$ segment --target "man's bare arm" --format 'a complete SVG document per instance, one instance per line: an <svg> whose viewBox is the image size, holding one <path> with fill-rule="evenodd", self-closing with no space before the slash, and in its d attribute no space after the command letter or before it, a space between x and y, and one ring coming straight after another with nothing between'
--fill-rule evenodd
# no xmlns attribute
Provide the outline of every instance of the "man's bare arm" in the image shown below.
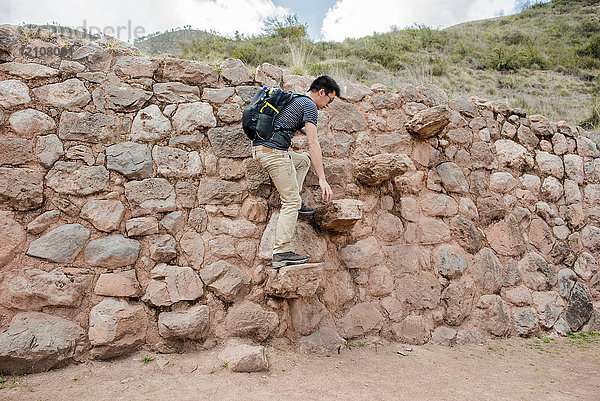
<svg viewBox="0 0 600 401"><path fill-rule="evenodd" d="M332 190L326 180L323 166L322 151L318 139L317 128L313 123L307 122L305 124L305 128L308 144L309 153L311 160L311 162L317 174L319 180L319 184L322 190L322 198L328 201L331 201L333 194Z"/></svg>

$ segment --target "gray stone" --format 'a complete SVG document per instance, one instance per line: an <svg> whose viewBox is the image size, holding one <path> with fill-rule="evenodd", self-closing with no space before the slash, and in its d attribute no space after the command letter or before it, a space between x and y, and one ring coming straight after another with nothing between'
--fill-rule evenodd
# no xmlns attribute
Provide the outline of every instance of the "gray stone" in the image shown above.
<svg viewBox="0 0 600 401"><path fill-rule="evenodd" d="M136 277L135 270L131 268L131 270L113 273L109 273L101 274L97 281L94 289L94 293L101 296L122 297L139 297L141 294L141 289Z"/></svg>
<svg viewBox="0 0 600 401"><path fill-rule="evenodd" d="M503 337L510 334L512 323L511 313L507 304L497 295L483 295L477 304L477 307L474 313L474 320L480 328L495 336Z"/></svg>
<svg viewBox="0 0 600 401"><path fill-rule="evenodd" d="M252 83L253 79L252 75L250 71L244 64L240 59L229 58L220 63L220 74L226 81L235 86L246 83Z"/></svg>
<svg viewBox="0 0 600 401"><path fill-rule="evenodd" d="M180 250L180 257L183 262L197 270L203 266L205 250L205 248L202 236L194 230L191 229L184 232L179 242Z"/></svg>
<svg viewBox="0 0 600 401"><path fill-rule="evenodd" d="M265 310L258 304L246 300L239 303L234 304L228 311L223 328L228 336L241 337L249 337L257 341L264 341L270 336L279 324L279 319L277 313Z"/></svg>
<svg viewBox="0 0 600 401"><path fill-rule="evenodd" d="M140 88L132 87L128 85L108 83L101 86L104 95L104 99L108 108L117 112L134 112L140 110L152 95L152 92Z"/></svg>
<svg viewBox="0 0 600 401"><path fill-rule="evenodd" d="M201 340L206 336L206 332L209 326L209 306L198 304L186 310L173 312L164 312L159 314L158 323L159 334L165 338L174 338L196 340Z"/></svg>
<svg viewBox="0 0 600 401"><path fill-rule="evenodd" d="M8 308L26 311L41 310L46 307L56 307L60 306L71 307L79 307L83 297L91 283L92 275L67 276L59 269L48 272L34 268L26 268L22 270L13 270L6 273L3 278L1 287L3 296L1 304Z"/></svg>
<svg viewBox="0 0 600 401"><path fill-rule="evenodd" d="M0 211L0 242L2 246L0 249L0 267L4 266L14 258L17 254L21 252L21 248L26 240L26 233L22 226L15 220L15 216L13 212L5 211Z"/></svg>
<svg viewBox="0 0 600 401"><path fill-rule="evenodd" d="M266 293L274 297L289 298L308 297L314 295L320 285L322 278L322 270L320 264L310 263L300 265L287 266L275 271L270 271L269 277L265 286Z"/></svg>
<svg viewBox="0 0 600 401"><path fill-rule="evenodd" d="M143 236L155 234L158 234L158 220L153 216L146 217L138 217L130 219L126 221L126 229L128 237L135 236Z"/></svg>
<svg viewBox="0 0 600 401"><path fill-rule="evenodd" d="M168 137L172 129L169 119L163 115L157 105L151 105L137 112L131 128L131 139L134 141L153 142L152 143L160 141Z"/></svg>
<svg viewBox="0 0 600 401"><path fill-rule="evenodd" d="M450 346L456 344L457 335L457 331L451 328L440 326L433 331L432 336L432 341L436 344L447 346Z"/></svg>
<svg viewBox="0 0 600 401"><path fill-rule="evenodd" d="M208 64L195 61L172 58L164 58L162 66L158 72L159 77L166 81L179 81L193 85L198 85L202 87L214 87L218 86L218 80L219 76L217 70Z"/></svg>
<svg viewBox="0 0 600 401"><path fill-rule="evenodd" d="M200 100L200 92L198 86L191 86L176 82L168 82L166 83L158 83L153 85L154 93L158 101L171 104L182 103L196 102Z"/></svg>
<svg viewBox="0 0 600 401"><path fill-rule="evenodd" d="M337 102L334 102L328 107L327 112L330 119L330 125L334 130L349 133L361 131L367 128L367 121L359 111L355 105L341 101ZM305 88L301 90L307 90Z"/></svg>
<svg viewBox="0 0 600 401"><path fill-rule="evenodd" d="M593 311L593 304L592 297L588 288L585 284L577 282L575 285L571 293L564 315L565 319L572 331L578 331L590 318Z"/></svg>
<svg viewBox="0 0 600 401"><path fill-rule="evenodd" d="M443 186L448 192L463 193L468 193L468 184L462 171L459 166L454 163L450 162L444 162L436 167L436 171L440 177Z"/></svg>
<svg viewBox="0 0 600 401"><path fill-rule="evenodd" d="M203 179L205 178L199 180L197 198L199 205L212 204L221 204L225 205L233 203L240 203L247 196L247 192L243 184L223 180L213 179Z"/></svg>
<svg viewBox="0 0 600 401"><path fill-rule="evenodd" d="M200 102L195 102L193 103L183 103L179 105L173 117L173 126L177 133L181 133L192 132L197 129L216 127L217 123L211 104Z"/></svg>
<svg viewBox="0 0 600 401"><path fill-rule="evenodd" d="M425 309L433 309L437 307L441 300L441 286L439 281L435 275L431 272L420 271L416 274L404 275L399 279L395 281L395 297L410 310L418 311Z"/></svg>
<svg viewBox="0 0 600 401"><path fill-rule="evenodd" d="M584 251L578 258L574 265L573 269L578 276L585 281L589 281L598 270L598 266L596 261L594 257L590 254Z"/></svg>
<svg viewBox="0 0 600 401"><path fill-rule="evenodd" d="M150 237L149 244L150 255L151 259L157 262L168 262L177 256L176 241L171 235L166 234L164 235L155 235Z"/></svg>
<svg viewBox="0 0 600 401"><path fill-rule="evenodd" d="M29 80L41 78L48 78L57 76L59 71L53 68L39 64L33 63L27 63L7 62L9 63L0 64L0 71L7 73L10 75L16 76L25 80Z"/></svg>
<svg viewBox="0 0 600 401"><path fill-rule="evenodd" d="M532 302L532 298L529 289L521 284L520 286L513 288L509 290L503 291L503 298L512 304L516 306L529 306Z"/></svg>
<svg viewBox="0 0 600 401"><path fill-rule="evenodd" d="M194 183L182 181L177 181L175 188L177 201L180 207L187 208L192 208L195 206L196 194L197 189Z"/></svg>
<svg viewBox="0 0 600 401"><path fill-rule="evenodd" d="M49 260L58 263L72 263L80 252L90 235L90 230L80 224L76 223L72 224L63 225L53 230L31 243L27 251L28 255Z"/></svg>
<svg viewBox="0 0 600 401"><path fill-rule="evenodd" d="M208 101L212 103L221 104L223 103L234 94L235 91L239 92L244 90L241 88L249 88L249 91L253 91L252 92L249 99L244 96L240 95L245 102L247 102L253 97L256 92L258 88L256 87L247 87L241 86L236 88L230 87L216 89L212 88L204 88L202 94L202 100Z"/></svg>
<svg viewBox="0 0 600 401"><path fill-rule="evenodd" d="M48 228L52 224L56 223L60 216L60 210L50 210L45 212L38 216L27 225L27 231L32 234L39 234Z"/></svg>
<svg viewBox="0 0 600 401"><path fill-rule="evenodd" d="M458 212L458 204L454 199L446 195L434 192L427 192L420 196L419 203L424 215L435 217L450 217L456 215Z"/></svg>
<svg viewBox="0 0 600 401"><path fill-rule="evenodd" d="M577 281L577 276L575 272L570 269L566 268L562 269L558 272L558 285L559 293L564 299L569 299L571 292Z"/></svg>
<svg viewBox="0 0 600 401"><path fill-rule="evenodd" d="M492 294L500 291L503 281L503 267L501 263L494 253L490 248L483 248L475 255L471 264L469 270L479 289L484 293Z"/></svg>
<svg viewBox="0 0 600 401"><path fill-rule="evenodd" d="M539 316L539 322L541 326L547 329L552 328L563 311L566 303L556 292L550 291L552 292L533 292L532 297L533 304Z"/></svg>
<svg viewBox="0 0 600 401"><path fill-rule="evenodd" d="M90 200L84 205L79 216L91 222L94 227L101 231L109 232L119 229L120 223L125 213L125 208L120 200Z"/></svg>
<svg viewBox="0 0 600 401"><path fill-rule="evenodd" d="M303 337L298 341L298 351L306 353L323 354L327 353L332 354L346 345L346 341L342 338L339 335L333 328L327 327L321 327L311 335Z"/></svg>
<svg viewBox="0 0 600 401"><path fill-rule="evenodd" d="M458 280L452 280L448 286L444 290L441 295L441 299L445 305L444 320L447 324L454 326L460 325L472 312L475 304L476 286L474 281L469 276L465 275Z"/></svg>
<svg viewBox="0 0 600 401"><path fill-rule="evenodd" d="M422 218L417 222L416 233L416 238L419 243L425 245L431 245L450 241L450 230L446 224L441 219L433 218Z"/></svg>
<svg viewBox="0 0 600 401"><path fill-rule="evenodd" d="M431 336L430 330L426 321L422 316L408 315L402 322L393 324L391 328L394 338L398 341L405 343L416 345L422 345L428 342Z"/></svg>
<svg viewBox="0 0 600 401"><path fill-rule="evenodd" d="M133 56L120 56L115 59L113 70L118 74L133 78L145 77L152 78L158 67L159 61L145 57Z"/></svg>
<svg viewBox="0 0 600 401"><path fill-rule="evenodd" d="M66 162L60 161L55 163L54 167L50 170L46 176L46 185L58 193L79 196L85 196L100 192L109 191L109 175L108 170L102 166L85 166L75 162Z"/></svg>
<svg viewBox="0 0 600 401"><path fill-rule="evenodd" d="M170 234L174 236L182 230L185 224L185 217L181 211L176 211L168 214L160 221L160 225Z"/></svg>
<svg viewBox="0 0 600 401"><path fill-rule="evenodd" d="M29 93L29 88L21 81L13 79L0 81L0 107L7 109L17 106L29 103L31 100Z"/></svg>
<svg viewBox="0 0 600 401"><path fill-rule="evenodd" d="M221 127L219 128L212 128L208 131L208 135L212 148L213 153L218 157L235 158L245 158L250 156L251 144L247 139L241 127Z"/></svg>
<svg viewBox="0 0 600 401"><path fill-rule="evenodd" d="M202 171L202 163L199 155L197 151L189 152L179 149L166 146L161 146L155 145L152 150L152 157L157 167L157 172L158 174L168 178L194 178L199 176Z"/></svg>
<svg viewBox="0 0 600 401"><path fill-rule="evenodd" d="M0 369L6 374L19 375L46 371L54 367L64 365L80 354L85 346L85 332L79 325L71 321L44 313L36 312L24 312L14 316L7 330L0 334Z"/></svg>
<svg viewBox="0 0 600 401"><path fill-rule="evenodd" d="M597 144L590 139L580 135L576 137L577 146L577 150L578 154L582 157L587 157L596 158L600 157L600 152L597 148Z"/></svg>
<svg viewBox="0 0 600 401"><path fill-rule="evenodd" d="M468 265L465 253L460 247L449 244L446 244L436 247L432 254L432 262L435 272L447 278L452 278L460 276L464 272ZM477 260L477 256L476 254L475 260Z"/></svg>
<svg viewBox="0 0 600 401"><path fill-rule="evenodd" d="M503 139L495 142L496 156L499 164L498 168L503 168L505 167L519 170L528 164L526 162L527 151L524 147L511 140Z"/></svg>
<svg viewBox="0 0 600 401"><path fill-rule="evenodd" d="M518 267L524 284L529 288L536 291L550 290L557 282L557 272L555 266L546 262L542 256L534 252L529 252L518 263Z"/></svg>
<svg viewBox="0 0 600 401"><path fill-rule="evenodd" d="M525 337L529 336L535 333L539 330L538 321L538 317L535 310L531 307L519 307L513 309L513 316L515 327L515 331L517 335Z"/></svg>
<svg viewBox="0 0 600 401"><path fill-rule="evenodd" d="M132 142L125 142L109 146L106 149L107 169L116 171L124 175L128 178L141 179L153 177L153 167L150 149L145 145Z"/></svg>
<svg viewBox="0 0 600 401"><path fill-rule="evenodd" d="M39 208L42 204L44 199L43 194L43 183L44 177L43 173L31 169L19 168L4 168L0 167L0 204L6 205L18 210L24 211Z"/></svg>
<svg viewBox="0 0 600 401"><path fill-rule="evenodd" d="M256 346L244 344L235 339L229 341L224 349L218 354L218 358L233 372L242 372L246 373L255 372L267 371L269 367L265 352L265 346Z"/></svg>
<svg viewBox="0 0 600 401"><path fill-rule="evenodd" d="M344 266L348 269L368 269L379 265L383 260L383 253L375 237L369 237L365 239L358 241L354 244L348 245L339 250L339 257Z"/></svg>
<svg viewBox="0 0 600 401"><path fill-rule="evenodd" d="M483 142L475 142L471 147L470 154L471 152L471 167L474 169L484 169L493 170L498 168L498 162L491 150L491 145L487 143Z"/></svg>
<svg viewBox="0 0 600 401"><path fill-rule="evenodd" d="M455 216L450 222L450 227L452 235L465 250L470 253L476 253L482 248L484 244L483 242L484 236L480 230L475 225L472 221L461 216Z"/></svg>
<svg viewBox="0 0 600 401"><path fill-rule="evenodd" d="M590 225L586 225L581 232L581 240L584 246L593 252L600 250L600 228Z"/></svg>
<svg viewBox="0 0 600 401"><path fill-rule="evenodd" d="M111 53L95 43L88 43L77 49L72 55L72 59L80 62L86 65L90 71L107 71L110 67L111 62L113 57Z"/></svg>
<svg viewBox="0 0 600 401"><path fill-rule="evenodd" d="M91 95L81 80L74 78L72 78L59 83L50 84L35 88L33 92L36 98L43 103L51 107L66 109L83 108L91 101Z"/></svg>
<svg viewBox="0 0 600 401"><path fill-rule="evenodd" d="M218 261L202 269L199 273L202 280L215 295L227 302L232 302L236 300L240 294L246 290L250 283L250 278L243 272L232 265L224 261Z"/></svg>
<svg viewBox="0 0 600 401"><path fill-rule="evenodd" d="M107 359L127 354L136 350L144 344L148 323L143 304L129 302L123 299L109 298L103 300L92 308L89 315L89 324L88 337L92 348L89 352L94 358Z"/></svg>
<svg viewBox="0 0 600 401"><path fill-rule="evenodd" d="M176 195L173 186L166 180L162 178L148 178L141 181L132 181L125 183L125 195L129 204L133 217L157 212L174 211L176 208Z"/></svg>
<svg viewBox="0 0 600 401"><path fill-rule="evenodd" d="M268 86L281 86L283 78L283 70L280 68L268 63L264 63L256 68L255 73L255 81L261 84Z"/></svg>
<svg viewBox="0 0 600 401"><path fill-rule="evenodd" d="M60 120L58 134L61 139L66 140L80 141L92 143L114 143L118 141L120 129L120 119L116 116L99 113L79 112L81 113L71 112L62 112Z"/></svg>
<svg viewBox="0 0 600 401"><path fill-rule="evenodd" d="M140 245L138 241L125 238L121 234L117 234L90 241L86 247L85 252L85 260L89 265L103 267L112 269L133 264L138 258L140 250Z"/></svg>
<svg viewBox="0 0 600 401"><path fill-rule="evenodd" d="M17 111L11 114L9 118L9 124L14 132L21 136L30 138L52 131L56 128L56 123L51 117L44 113L34 109L29 108L24 110Z"/></svg>
<svg viewBox="0 0 600 401"><path fill-rule="evenodd" d="M374 156L359 160L355 172L356 177L362 184L370 186L376 186L380 184L384 181L402 175L410 169L415 167L409 157L403 154L394 154L388 153L386 154L379 154Z"/></svg>
<svg viewBox="0 0 600 401"><path fill-rule="evenodd" d="M450 121L450 111L446 105L440 105L417 112L408 122L406 128L410 133L414 134L423 139L438 136Z"/></svg>
<svg viewBox="0 0 600 401"><path fill-rule="evenodd" d="M142 300L156 306L169 306L173 304L184 300L189 301L193 301L199 298L203 295L203 289L202 282L196 273L189 267L172 266L161 263L153 268L150 273L152 279L145 289L145 293Z"/></svg>

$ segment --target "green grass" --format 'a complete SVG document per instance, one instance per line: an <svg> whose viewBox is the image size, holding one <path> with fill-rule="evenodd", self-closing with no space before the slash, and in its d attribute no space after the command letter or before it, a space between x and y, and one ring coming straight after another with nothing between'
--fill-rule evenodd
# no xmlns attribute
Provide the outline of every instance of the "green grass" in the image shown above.
<svg viewBox="0 0 600 401"><path fill-rule="evenodd" d="M144 356L140 361L145 365L146 365L155 360L155 358L154 356L146 355L148 356Z"/></svg>

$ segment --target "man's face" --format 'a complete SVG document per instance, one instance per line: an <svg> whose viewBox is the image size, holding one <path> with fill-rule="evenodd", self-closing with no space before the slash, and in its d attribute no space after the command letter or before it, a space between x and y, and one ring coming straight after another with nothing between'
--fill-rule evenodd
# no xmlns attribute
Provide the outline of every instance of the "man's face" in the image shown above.
<svg viewBox="0 0 600 401"><path fill-rule="evenodd" d="M331 92L328 95L324 89L320 89L318 93L319 97L316 103L318 110L323 110L327 108L331 102L333 102L336 96L335 97L335 92Z"/></svg>

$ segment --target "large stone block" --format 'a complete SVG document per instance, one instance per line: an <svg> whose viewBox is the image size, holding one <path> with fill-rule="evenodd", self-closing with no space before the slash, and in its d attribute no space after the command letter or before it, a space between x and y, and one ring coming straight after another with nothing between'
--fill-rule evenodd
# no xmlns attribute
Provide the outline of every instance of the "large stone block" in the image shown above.
<svg viewBox="0 0 600 401"><path fill-rule="evenodd" d="M62 82L46 85L33 89L33 93L37 99L46 105L58 108L67 109L84 108L91 100L91 95L83 83L83 82L76 78L72 78Z"/></svg>
<svg viewBox="0 0 600 401"><path fill-rule="evenodd" d="M510 168L518 170L528 165L527 160L527 149L524 147L511 140L503 139L495 142L494 144L496 152L496 156L498 160L499 168Z"/></svg>
<svg viewBox="0 0 600 401"><path fill-rule="evenodd" d="M161 79L167 81L179 81L193 85L198 85L202 87L209 87L213 88L218 86L218 81L219 75L216 69L205 63L195 61L172 58L167 58L163 60L162 65L158 70L158 74Z"/></svg>
<svg viewBox="0 0 600 401"><path fill-rule="evenodd" d="M94 227L101 231L109 232L119 229L121 221L125 214L125 208L121 201L110 199L108 200L91 200L86 203L81 210L80 217L91 222Z"/></svg>
<svg viewBox="0 0 600 401"><path fill-rule="evenodd" d="M133 78L138 78L143 77L152 78L159 65L158 60L145 57L135 56L117 56L113 68L116 73Z"/></svg>
<svg viewBox="0 0 600 401"><path fill-rule="evenodd" d="M239 340L233 339L228 341L226 347L218 354L218 358L233 372L242 372L246 373L255 372L267 371L269 367L265 352L265 346L255 346L241 343Z"/></svg>
<svg viewBox="0 0 600 401"><path fill-rule="evenodd" d="M13 79L0 81L0 107L7 109L17 106L29 103L31 100L29 93L29 88L21 81Z"/></svg>
<svg viewBox="0 0 600 401"><path fill-rule="evenodd" d="M125 183L125 195L128 201L133 216L138 216L157 212L174 211L176 208L176 194L172 185L166 180L162 178L148 178L141 181L130 181Z"/></svg>
<svg viewBox="0 0 600 401"><path fill-rule="evenodd" d="M512 326L512 317L510 309L504 300L503 301L499 295L483 295L477 303L477 307L474 313L474 320L480 328L495 336L504 337L510 334Z"/></svg>
<svg viewBox="0 0 600 401"><path fill-rule="evenodd" d="M498 293L502 287L503 281L503 265L490 248L483 248L475 255L471 264L469 270L478 287L482 293Z"/></svg>
<svg viewBox="0 0 600 401"><path fill-rule="evenodd" d="M58 135L61 139L94 143L113 143L118 140L121 128L120 119L116 116L101 113L79 112L70 112L66 111L61 114L59 125Z"/></svg>
<svg viewBox="0 0 600 401"><path fill-rule="evenodd" d="M0 267L4 266L14 258L17 254L21 252L21 248L26 240L26 233L22 226L18 222L14 220L14 213L7 211L0 211L0 243L3 245L0 248Z"/></svg>
<svg viewBox="0 0 600 401"><path fill-rule="evenodd" d="M41 78L48 78L57 76L59 72L57 69L35 63L28 63L8 62L6 63L0 64L0 71L4 72L10 75L16 76L25 80L29 80Z"/></svg>
<svg viewBox="0 0 600 401"><path fill-rule="evenodd" d="M546 262L542 256L534 252L529 252L518 263L518 267L523 283L529 288L535 291L543 291L550 290L557 282L557 270L555 266Z"/></svg>
<svg viewBox="0 0 600 401"><path fill-rule="evenodd" d="M49 260L58 263L72 263L80 252L90 235L90 230L80 224L76 223L63 225L49 232L40 238L31 243L27 252L28 255Z"/></svg>
<svg viewBox="0 0 600 401"><path fill-rule="evenodd" d="M362 211L363 205L362 201L351 199L339 199L327 203L325 207L319 208L315 211L315 219L317 223L322 229L338 232L347 232L354 226L356 222L362 219L363 215Z"/></svg>
<svg viewBox="0 0 600 401"><path fill-rule="evenodd" d="M416 316L412 315L406 317L402 322L393 324L392 327L392 333L395 339L404 343L418 345L422 345L428 342L431 337L431 332L425 319L421 316Z"/></svg>
<svg viewBox="0 0 600 401"><path fill-rule="evenodd" d="M168 137L172 129L171 123L168 118L164 115L156 105L150 105L137 113L131 128L131 138L133 141L154 142L160 141Z"/></svg>
<svg viewBox="0 0 600 401"><path fill-rule="evenodd" d="M40 111L30 108L28 109L22 110L12 113L9 118L9 123L12 130L20 136L30 138L34 137L47 132L53 131L56 127L56 123L50 116Z"/></svg>
<svg viewBox="0 0 600 401"><path fill-rule="evenodd" d="M33 147L27 139L17 138L0 138L0 165L8 165L17 166L21 164L25 164L33 160Z"/></svg>
<svg viewBox="0 0 600 401"><path fill-rule="evenodd" d="M198 184L198 191L197 196L199 205L212 204L223 204L240 203L248 195L244 185L236 182L214 179L201 179Z"/></svg>
<svg viewBox="0 0 600 401"><path fill-rule="evenodd" d="M115 234L106 237L90 241L86 247L85 252L85 260L89 265L114 269L120 267L134 264L139 255L140 249L140 245L138 241L132 239L128 239L119 234Z"/></svg>
<svg viewBox="0 0 600 401"><path fill-rule="evenodd" d="M464 272L468 265L465 253L461 248L455 245L447 244L436 247L432 254L432 262L435 272L447 278L451 278L460 276Z"/></svg>
<svg viewBox="0 0 600 401"><path fill-rule="evenodd" d="M255 81L261 84L268 86L281 86L283 78L283 70L278 67L268 63L264 63L256 68L255 73Z"/></svg>
<svg viewBox="0 0 600 401"><path fill-rule="evenodd" d="M368 237L367 239L361 240L352 245L348 245L340 250L339 255L340 259L346 268L351 269L368 269L376 266L383 262L384 256L382 250L375 237Z"/></svg>
<svg viewBox="0 0 600 401"><path fill-rule="evenodd" d="M322 269L320 264L310 263L300 265L286 266L276 271L269 271L268 278L265 288L266 292L272 296L284 298L291 298L308 297L314 295L320 285L322 278Z"/></svg>
<svg viewBox="0 0 600 401"><path fill-rule="evenodd" d="M18 210L24 211L39 208L42 204L44 199L43 194L43 183L44 177L43 173L35 170L23 168L0 168L0 203Z"/></svg>
<svg viewBox="0 0 600 401"><path fill-rule="evenodd" d="M419 202L421 209L425 215L433 217L450 217L456 215L458 212L458 203L451 197L443 194L432 192L427 192L419 198Z"/></svg>
<svg viewBox="0 0 600 401"><path fill-rule="evenodd" d="M193 103L183 103L179 105L172 119L173 121L173 126L178 133L185 133L204 128L211 128L216 127L217 123L216 118L213 113L213 109L210 104L201 102L195 102Z"/></svg>
<svg viewBox="0 0 600 401"><path fill-rule="evenodd" d="M552 328L562 313L566 304L564 300L560 297L558 293L553 291L549 292L533 292L532 297L533 306L534 306L539 316L539 323L546 329Z"/></svg>
<svg viewBox="0 0 600 401"><path fill-rule="evenodd" d="M346 345L346 341L342 338L339 335L333 328L327 327L322 327L314 333L308 336L302 337L298 342L298 348L300 352L319 354L333 353L338 351L342 347Z"/></svg>
<svg viewBox="0 0 600 401"><path fill-rule="evenodd" d="M235 304L229 309L224 324L224 329L226 336L237 337L249 337L257 341L264 341L272 334L279 324L279 319L277 313L263 309L260 305L246 300Z"/></svg>
<svg viewBox="0 0 600 401"><path fill-rule="evenodd" d="M202 269L199 273L202 280L215 295L227 302L234 302L238 296L246 290L250 283L250 278L243 272L234 266L224 261L218 261Z"/></svg>
<svg viewBox="0 0 600 401"><path fill-rule="evenodd" d="M441 286L437 278L433 273L422 271L416 274L405 275L396 281L396 290L395 295L398 300L412 310L434 309L439 305L441 298Z"/></svg>
<svg viewBox="0 0 600 401"><path fill-rule="evenodd" d="M150 273L152 280L147 286L142 300L156 306L169 306L182 300L193 301L201 297L203 293L203 289L202 282L196 273L189 267L172 266L162 263L153 268Z"/></svg>
<svg viewBox="0 0 600 401"><path fill-rule="evenodd" d="M505 256L520 256L526 249L526 244L518 221L513 215L509 215L504 219L496 223L486 230L486 237L492 249L493 249L499 254Z"/></svg>
<svg viewBox="0 0 600 401"><path fill-rule="evenodd" d="M153 171L152 156L149 148L145 145L132 142L124 142L106 147L107 169L116 171L124 175L128 178L133 178L142 179L152 177Z"/></svg>
<svg viewBox="0 0 600 401"><path fill-rule="evenodd" d="M436 167L436 171L440 178L443 186L448 192L459 193L468 193L469 187L468 183L462 171L459 166L452 162L445 162L440 164Z"/></svg>
<svg viewBox="0 0 600 401"><path fill-rule="evenodd" d="M100 87L103 93L105 102L108 108L117 112L134 112L140 110L152 95L152 92L142 89L123 84L106 83Z"/></svg>
<svg viewBox="0 0 600 401"><path fill-rule="evenodd" d="M564 317L569 326L572 331L578 331L590 318L593 311L593 301L589 289L584 283L577 282L571 292L570 297L565 310Z"/></svg>
<svg viewBox="0 0 600 401"><path fill-rule="evenodd" d="M450 230L446 224L441 219L433 218L421 218L417 223L416 233L418 242L425 245L431 245L450 241Z"/></svg>
<svg viewBox="0 0 600 401"><path fill-rule="evenodd" d="M484 236L481 230L478 229L472 221L461 216L457 216L450 221L450 228L452 235L465 250L470 253L476 253L484 246L483 242Z"/></svg>
<svg viewBox="0 0 600 401"><path fill-rule="evenodd" d="M85 344L85 332L79 325L71 321L44 313L36 312L24 312L14 316L7 330L0 335L0 370L7 374L18 375L41 372L66 364L83 351Z"/></svg>
<svg viewBox="0 0 600 401"><path fill-rule="evenodd" d="M411 133L417 135L421 138L428 138L440 135L445 127L447 126L450 121L450 115L451 113L447 106L442 105L429 108L418 112L408 121L406 128Z"/></svg>
<svg viewBox="0 0 600 401"><path fill-rule="evenodd" d="M184 84L180 82L166 82L164 83L154 84L152 88L154 89L154 94L159 102L167 103L171 104L176 103L188 103L200 101L200 91L197 86L192 86Z"/></svg>
<svg viewBox="0 0 600 401"><path fill-rule="evenodd" d="M332 128L337 131L342 131L351 133L361 131L367 128L367 122L355 105L341 101L330 104L328 108L327 113L329 117L329 122ZM302 91L307 90L304 87Z"/></svg>
<svg viewBox="0 0 600 401"><path fill-rule="evenodd" d="M113 273L109 273L101 274L97 281L94 289L94 293L101 296L120 297L139 297L141 294L141 289L136 277L135 269Z"/></svg>
<svg viewBox="0 0 600 401"><path fill-rule="evenodd" d="M1 287L3 296L0 302L3 306L14 309L26 311L36 310L40 311L45 307L61 306L70 307L78 307L92 280L92 275L67 276L59 269L47 272L34 268L26 268L22 270L15 270L7 272L3 278Z"/></svg>
<svg viewBox="0 0 600 401"><path fill-rule="evenodd" d="M201 340L206 336L206 332L209 326L210 315L208 306L199 304L188 309L174 312L164 312L159 314L158 322L159 334L165 338L172 338L196 340Z"/></svg>
<svg viewBox="0 0 600 401"><path fill-rule="evenodd" d="M202 171L202 163L199 155L197 151L189 152L176 148L165 146L161 146L155 145L152 151L152 157L157 167L157 173L162 176L169 178L194 178L199 176Z"/></svg>
<svg viewBox="0 0 600 401"><path fill-rule="evenodd" d="M136 303L129 302L123 299L108 298L102 301L92 308L89 315L89 324L88 337L92 348L89 353L95 357L101 359L107 359L127 354L136 350L144 344L148 322L143 305Z"/></svg>
<svg viewBox="0 0 600 401"><path fill-rule="evenodd" d="M372 332L378 332L381 328L384 321L384 318L377 308L372 303L360 303L353 306L341 320L340 323L343 338L352 338L359 337Z"/></svg>
<svg viewBox="0 0 600 401"><path fill-rule="evenodd" d="M401 175L414 168L412 161L405 154L396 154L387 153L380 154L359 160L355 172L357 180L365 185L376 186L380 184L384 181Z"/></svg>
<svg viewBox="0 0 600 401"><path fill-rule="evenodd" d="M46 185L61 194L80 196L85 196L100 192L109 191L109 173L104 166L88 166L75 162L69 162L57 161L46 176Z"/></svg>
<svg viewBox="0 0 600 401"><path fill-rule="evenodd" d="M476 288L475 282L468 275L464 275L458 280L453 280L444 290L441 295L441 299L445 308L443 317L445 322L450 325L457 326L461 324L472 312L475 304Z"/></svg>
<svg viewBox="0 0 600 401"><path fill-rule="evenodd" d="M217 128L212 128L208 131L208 135L214 155L221 158L245 158L250 156L251 144L240 127L221 127Z"/></svg>
<svg viewBox="0 0 600 401"><path fill-rule="evenodd" d="M240 59L229 58L220 63L220 74L225 80L227 82L234 86L246 83L252 83L253 79L252 75L250 71L244 64Z"/></svg>

